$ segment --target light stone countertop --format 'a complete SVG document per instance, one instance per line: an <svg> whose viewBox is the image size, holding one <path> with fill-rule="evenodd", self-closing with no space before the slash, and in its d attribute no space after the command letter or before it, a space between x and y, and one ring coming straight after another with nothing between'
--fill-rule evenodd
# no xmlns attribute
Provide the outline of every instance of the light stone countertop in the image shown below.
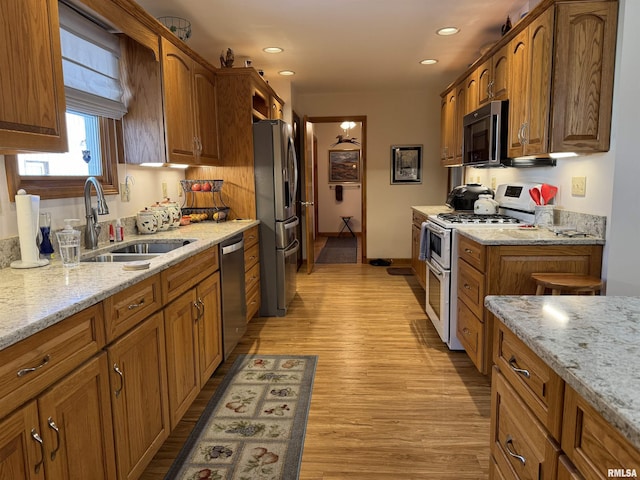
<svg viewBox="0 0 640 480"><path fill-rule="evenodd" d="M486 296L484 305L498 317L512 331L604 417L612 425L637 448L640 449L640 346L640 297L574 296Z"/></svg>
<svg viewBox="0 0 640 480"><path fill-rule="evenodd" d="M150 259L150 269L135 271L125 271L121 262L81 262L79 266L71 268L63 267L60 258L54 259L45 267L26 269L3 268L0 277L0 351L110 296L183 260L260 223L252 220L242 220L217 223L207 222L197 223L150 235L128 235L123 242L100 244L97 250L82 249L81 258L89 257L136 242L154 242L169 239L189 239L195 241L185 246Z"/></svg>
<svg viewBox="0 0 640 480"><path fill-rule="evenodd" d="M557 235L548 229L543 227L532 229L528 228L512 227L501 228L491 227L485 227L461 226L456 228L461 235L467 237L476 242L485 245L604 245L605 239L590 235L583 237L566 237L561 235Z"/></svg>
<svg viewBox="0 0 640 480"><path fill-rule="evenodd" d="M447 213L455 211L448 206L443 204L438 206L412 206L411 208L416 211L425 215L436 215L439 213Z"/></svg>

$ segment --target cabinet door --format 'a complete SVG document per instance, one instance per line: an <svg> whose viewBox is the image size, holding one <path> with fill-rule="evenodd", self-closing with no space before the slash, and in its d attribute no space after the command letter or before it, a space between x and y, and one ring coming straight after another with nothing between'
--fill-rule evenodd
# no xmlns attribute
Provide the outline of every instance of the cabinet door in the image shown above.
<svg viewBox="0 0 640 480"><path fill-rule="evenodd" d="M107 348L110 368L110 379L118 478L121 480L138 478L168 436L170 430L167 394L165 344L165 338L162 312L155 314Z"/></svg>
<svg viewBox="0 0 640 480"><path fill-rule="evenodd" d="M196 322L198 315L195 289L191 289L169 304L164 310L166 341L167 373L170 415L173 430L199 392L200 388L197 328Z"/></svg>
<svg viewBox="0 0 640 480"><path fill-rule="evenodd" d="M270 118L273 119L282 119L283 117L283 105L279 100L274 97L271 97L271 102L270 100L271 107Z"/></svg>
<svg viewBox="0 0 640 480"><path fill-rule="evenodd" d="M466 94L467 92L465 82L464 81L456 87L456 102L455 117L453 125L454 129L453 135L454 151L454 160L456 164L461 164L463 154L462 150L463 146L463 118L466 112Z"/></svg>
<svg viewBox="0 0 640 480"><path fill-rule="evenodd" d="M479 105L478 102L479 97L478 76L477 78L478 72L477 70L466 78L465 83L466 87L465 100L464 114L467 114L477 109Z"/></svg>
<svg viewBox="0 0 640 480"><path fill-rule="evenodd" d="M557 8L556 50L554 64L554 99L552 107L552 141L551 151L607 151L609 147L618 6L618 2L582 2L578 4L559 4Z"/></svg>
<svg viewBox="0 0 640 480"><path fill-rule="evenodd" d="M65 118L65 102L60 43L57 0L3 0L0 21L0 36L3 46L0 50L0 63L2 70L0 77L0 90L3 94L0 103L0 149L37 151L44 152L64 152L68 149Z"/></svg>
<svg viewBox="0 0 640 480"><path fill-rule="evenodd" d="M551 87L551 71L553 36L553 9L549 9L529 26L529 50L530 54L529 65L529 103L527 118L527 126L524 130L526 138L524 153L526 155L548 153L549 118Z"/></svg>
<svg viewBox="0 0 640 480"><path fill-rule="evenodd" d="M477 70L478 82L478 105L481 106L487 103L492 100L491 91L492 72L491 71L491 60L489 59L482 64Z"/></svg>
<svg viewBox="0 0 640 480"><path fill-rule="evenodd" d="M36 402L34 400L0 422L0 478L9 479L44 480L44 450L32 436L40 435Z"/></svg>
<svg viewBox="0 0 640 480"><path fill-rule="evenodd" d="M217 165L219 160L218 141L217 114L217 100L215 75L207 69L195 63L194 86L195 98L194 107L196 118L198 145L197 163L204 165Z"/></svg>
<svg viewBox="0 0 640 480"><path fill-rule="evenodd" d="M201 309L197 324L198 328L198 345L200 373L200 389L205 384L223 360L222 356L221 307L220 299L221 299L220 273L216 272L198 285L196 290L197 296L197 300Z"/></svg>
<svg viewBox="0 0 640 480"><path fill-rule="evenodd" d="M508 98L509 86L509 53L508 45L505 45L493 55L491 60L492 64L492 92L494 100L503 100Z"/></svg>
<svg viewBox="0 0 640 480"><path fill-rule="evenodd" d="M509 44L508 59L510 66L510 91L518 94L512 94L510 99L509 112L508 153L508 157L518 157L523 155L523 148L524 142L523 133L527 117L527 112L528 82L529 74L528 49L529 45L528 36L528 30L524 30L517 35Z"/></svg>
<svg viewBox="0 0 640 480"><path fill-rule="evenodd" d="M167 142L167 161L178 163L193 163L195 159L195 131L193 109L193 85L192 81L194 64L190 57L166 39L162 37L162 67L164 102L164 118Z"/></svg>
<svg viewBox="0 0 640 480"><path fill-rule="evenodd" d="M441 145L440 156L441 164L446 165L447 132L447 95L441 98L441 135L440 139Z"/></svg>
<svg viewBox="0 0 640 480"><path fill-rule="evenodd" d="M85 478L110 480L116 477L115 459L109 387L107 356L103 353L90 361L56 384L38 399L41 432L46 450L45 465L48 479L78 479Z"/></svg>

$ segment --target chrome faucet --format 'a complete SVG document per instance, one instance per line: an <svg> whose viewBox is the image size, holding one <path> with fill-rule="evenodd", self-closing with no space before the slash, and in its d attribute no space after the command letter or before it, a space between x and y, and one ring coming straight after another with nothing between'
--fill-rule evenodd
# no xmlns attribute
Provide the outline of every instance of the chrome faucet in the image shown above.
<svg viewBox="0 0 640 480"><path fill-rule="evenodd" d="M97 215L105 215L109 213L109 210L105 200L102 188L98 180L94 176L87 177L84 187L84 198L86 214L85 248L92 249L97 248L99 235L101 228L99 224ZM92 183L96 191L97 201L97 208L92 208L91 203L91 187Z"/></svg>

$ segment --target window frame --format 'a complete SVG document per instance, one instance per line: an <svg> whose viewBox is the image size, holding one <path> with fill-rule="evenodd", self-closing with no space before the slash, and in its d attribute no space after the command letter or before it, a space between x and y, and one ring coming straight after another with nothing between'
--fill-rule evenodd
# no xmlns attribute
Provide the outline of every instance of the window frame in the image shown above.
<svg viewBox="0 0 640 480"><path fill-rule="evenodd" d="M19 189L24 189L28 194L39 195L41 199L50 199L82 197L84 193L84 185L89 175L79 176L24 176L19 174L18 159L16 155L5 155L5 165L9 197L12 202ZM114 195L119 193L117 169L117 164L124 161L122 121L99 117L100 143L102 154L102 175L96 177L100 182L105 195Z"/></svg>

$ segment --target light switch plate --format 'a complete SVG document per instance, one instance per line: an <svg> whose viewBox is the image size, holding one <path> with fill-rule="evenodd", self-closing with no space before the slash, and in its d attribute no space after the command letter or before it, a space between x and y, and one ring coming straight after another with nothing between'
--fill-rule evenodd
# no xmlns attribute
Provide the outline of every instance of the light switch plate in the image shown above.
<svg viewBox="0 0 640 480"><path fill-rule="evenodd" d="M162 196L163 198L167 198L169 196L168 193L168 189L167 184L166 182L162 182Z"/></svg>
<svg viewBox="0 0 640 480"><path fill-rule="evenodd" d="M571 194L574 196L586 196L586 177L572 177L571 184Z"/></svg>

